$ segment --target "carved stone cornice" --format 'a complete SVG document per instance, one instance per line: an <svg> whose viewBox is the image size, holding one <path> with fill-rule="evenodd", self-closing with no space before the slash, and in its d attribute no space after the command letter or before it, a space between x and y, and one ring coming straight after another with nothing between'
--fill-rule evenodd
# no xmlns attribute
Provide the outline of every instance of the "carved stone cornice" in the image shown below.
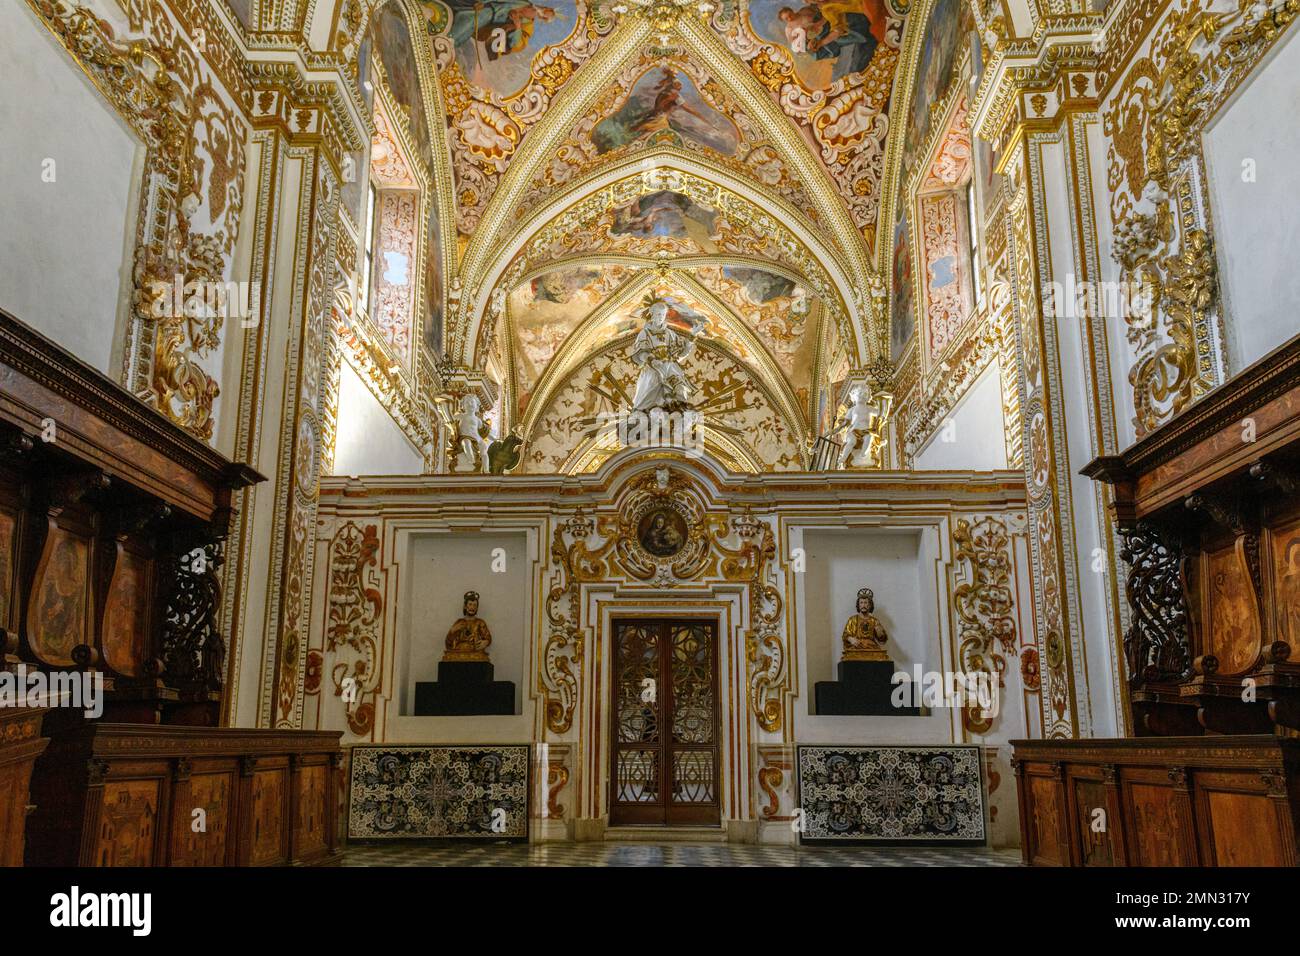
<svg viewBox="0 0 1300 956"><path fill-rule="evenodd" d="M1027 97L1047 91L1058 85L1071 73L1094 74L1098 57L1097 35L1101 24L1101 15L1072 15L1067 17L1051 18L1028 39L999 44L970 105L971 128L977 136L1005 148L1021 125L1034 117L1031 109L1024 108ZM1084 98L1067 84L1066 96L1078 100ZM1095 106L1095 83L1088 88Z"/></svg>
<svg viewBox="0 0 1300 956"><path fill-rule="evenodd" d="M369 118L359 111L336 78L321 80L309 78L298 62L284 60L251 62L246 66L253 93L250 117L255 128L277 127L293 142L318 142L324 147L323 151L337 173L340 167L343 154L362 149L373 133Z"/></svg>

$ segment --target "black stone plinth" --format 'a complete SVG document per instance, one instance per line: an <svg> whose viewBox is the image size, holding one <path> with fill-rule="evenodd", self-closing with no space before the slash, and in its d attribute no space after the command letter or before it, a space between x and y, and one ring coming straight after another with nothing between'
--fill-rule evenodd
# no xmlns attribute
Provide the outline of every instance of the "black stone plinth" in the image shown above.
<svg viewBox="0 0 1300 956"><path fill-rule="evenodd" d="M821 681L815 683L815 712L819 716L921 716L923 710L917 706L895 707L890 701L896 687L890 682L896 668L892 661L857 661L845 660L838 663L838 681Z"/></svg>
<svg viewBox="0 0 1300 956"><path fill-rule="evenodd" d="M414 716L514 715L515 682L494 680L494 666L488 661L441 661L438 665L438 680L433 682L416 682Z"/></svg>

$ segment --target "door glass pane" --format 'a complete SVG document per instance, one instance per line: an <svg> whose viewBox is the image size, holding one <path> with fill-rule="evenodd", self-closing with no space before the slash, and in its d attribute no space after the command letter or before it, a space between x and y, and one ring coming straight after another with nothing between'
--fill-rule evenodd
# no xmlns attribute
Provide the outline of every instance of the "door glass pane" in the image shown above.
<svg viewBox="0 0 1300 956"><path fill-rule="evenodd" d="M659 803L659 753L653 750L623 750L617 754L616 781L616 801L623 803Z"/></svg>
<svg viewBox="0 0 1300 956"><path fill-rule="evenodd" d="M711 803L715 802L714 791L714 754L712 750L699 750L697 751L678 751L673 753L673 781L672 798L674 803Z"/></svg>
<svg viewBox="0 0 1300 956"><path fill-rule="evenodd" d="M659 636L654 629L633 625L620 628L615 632L619 645L616 658L619 669L616 680L618 690L617 707L617 730L619 743L649 743L659 741Z"/></svg>
<svg viewBox="0 0 1300 956"><path fill-rule="evenodd" d="M671 671L672 695L672 738L675 743L702 744L713 744L715 708L712 671L713 639L712 629L694 625L678 625L673 628Z"/></svg>

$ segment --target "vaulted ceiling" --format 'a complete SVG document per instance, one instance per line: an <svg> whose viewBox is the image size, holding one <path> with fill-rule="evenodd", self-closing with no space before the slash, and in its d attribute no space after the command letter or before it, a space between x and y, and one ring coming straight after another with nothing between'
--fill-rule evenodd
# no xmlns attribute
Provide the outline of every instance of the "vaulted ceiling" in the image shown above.
<svg viewBox="0 0 1300 956"><path fill-rule="evenodd" d="M611 0L391 0L410 19L418 68L396 82L422 86L425 118L411 117L414 139L432 132L433 180L443 186L447 270L451 279L444 347L453 363L497 370L510 424L535 430L599 354L612 355L640 325L642 305L654 296L669 300L671 322L684 330L703 326L714 373L743 378L784 432L801 440L813 433L838 380L887 353L888 334L874 256L884 172L889 104L906 12L887 0Z"/></svg>

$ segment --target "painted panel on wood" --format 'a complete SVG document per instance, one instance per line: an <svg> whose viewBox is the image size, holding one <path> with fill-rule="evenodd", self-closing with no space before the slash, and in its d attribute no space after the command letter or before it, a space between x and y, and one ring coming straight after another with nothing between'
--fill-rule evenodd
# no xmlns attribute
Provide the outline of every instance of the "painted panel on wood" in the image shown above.
<svg viewBox="0 0 1300 956"><path fill-rule="evenodd" d="M454 837L520 841L528 839L529 745L389 747L354 747L351 752L351 781L349 825L349 839Z"/></svg>
<svg viewBox="0 0 1300 956"><path fill-rule="evenodd" d="M15 604L12 597L13 577L15 564L17 523L14 515L0 510L0 626L12 627L9 617L11 608Z"/></svg>
<svg viewBox="0 0 1300 956"><path fill-rule="evenodd" d="M82 537L51 523L33 587L27 622L28 638L35 653L44 661L55 666L69 666L73 664L72 651L79 644L88 643L87 625L89 600L89 542Z"/></svg>
<svg viewBox="0 0 1300 956"><path fill-rule="evenodd" d="M148 560L120 546L109 589L105 607L101 641L105 663L120 674L132 677L142 676L150 649L150 639L148 615Z"/></svg>
<svg viewBox="0 0 1300 956"><path fill-rule="evenodd" d="M1291 521L1273 528L1269 537L1275 613L1276 639L1284 641L1294 648L1300 647L1300 521Z"/></svg>
<svg viewBox="0 0 1300 956"><path fill-rule="evenodd" d="M902 747L800 746L797 754L800 806L805 810L807 826L800 838L803 843L857 842L904 842L982 845L985 841L985 802L979 747Z"/></svg>

